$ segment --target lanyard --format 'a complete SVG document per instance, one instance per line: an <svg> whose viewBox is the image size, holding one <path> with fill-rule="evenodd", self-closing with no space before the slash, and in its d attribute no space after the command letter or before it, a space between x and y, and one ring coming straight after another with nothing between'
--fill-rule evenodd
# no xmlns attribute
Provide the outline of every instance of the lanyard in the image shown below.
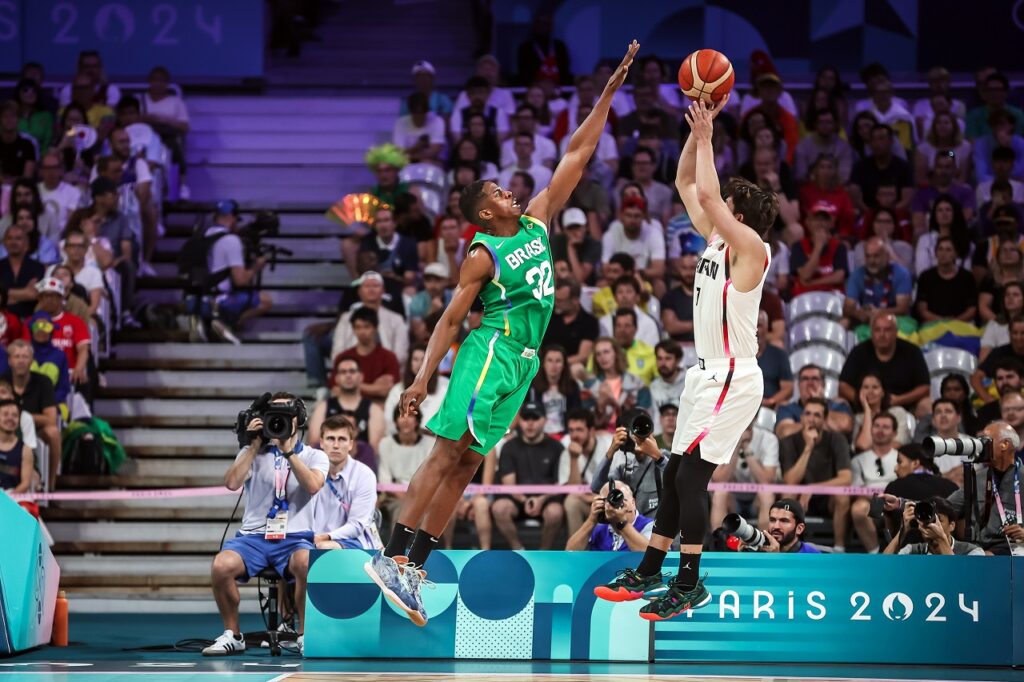
<svg viewBox="0 0 1024 682"><path fill-rule="evenodd" d="M268 513L268 518L275 518L279 510L288 512L287 491L287 486L291 472L291 468L286 459L277 447L273 447L272 450L274 457L274 499L271 507ZM281 472L282 468L287 468L282 480ZM294 450L296 454L301 451L301 445Z"/></svg>
<svg viewBox="0 0 1024 682"><path fill-rule="evenodd" d="M1019 461L1015 460L1014 465L1014 483L1013 487L1015 502L1016 517L1014 523L1022 523L1022 507L1020 489ZM995 472L990 470L990 478L989 483L1000 518L1003 526L1007 525L1007 518L1004 506L1000 496L998 487L995 480Z"/></svg>
<svg viewBox="0 0 1024 682"><path fill-rule="evenodd" d="M338 500L344 510L348 512L350 508L350 504L347 485L345 486L344 495L337 489L331 479L328 477L326 481L329 488L333 494Z"/></svg>

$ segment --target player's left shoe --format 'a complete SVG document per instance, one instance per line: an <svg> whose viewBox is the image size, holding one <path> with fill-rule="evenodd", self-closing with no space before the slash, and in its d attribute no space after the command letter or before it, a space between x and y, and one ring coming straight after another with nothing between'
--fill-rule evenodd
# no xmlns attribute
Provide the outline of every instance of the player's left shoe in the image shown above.
<svg viewBox="0 0 1024 682"><path fill-rule="evenodd" d="M412 596L416 606L416 610L419 618L412 618L413 622L421 626L425 625L428 619L422 597L421 591L424 586L434 589L434 583L426 579L426 571L412 563L408 563L403 566L402 575L406 584L408 594Z"/></svg>
<svg viewBox="0 0 1024 682"><path fill-rule="evenodd" d="M640 609L639 615L646 620L655 621L667 620L690 610L702 608L711 602L712 597L709 591L704 587L704 579L699 580L694 588L687 590L680 584L678 575L669 581L668 588L664 595L651 602Z"/></svg>
<svg viewBox="0 0 1024 682"><path fill-rule="evenodd" d="M663 585L663 577L660 572L652 576L641 576L635 569L627 568L618 572L615 579L608 584L597 586L594 590L595 596L604 600L615 602L623 602L646 598L646 593Z"/></svg>

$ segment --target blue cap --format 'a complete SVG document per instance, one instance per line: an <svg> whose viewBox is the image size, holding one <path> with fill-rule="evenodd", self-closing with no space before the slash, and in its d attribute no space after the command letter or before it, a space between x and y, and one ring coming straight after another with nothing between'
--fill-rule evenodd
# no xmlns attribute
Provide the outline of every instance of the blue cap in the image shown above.
<svg viewBox="0 0 1024 682"><path fill-rule="evenodd" d="M226 199L217 203L216 210L217 215L233 215L237 217L241 211L238 204L234 199Z"/></svg>

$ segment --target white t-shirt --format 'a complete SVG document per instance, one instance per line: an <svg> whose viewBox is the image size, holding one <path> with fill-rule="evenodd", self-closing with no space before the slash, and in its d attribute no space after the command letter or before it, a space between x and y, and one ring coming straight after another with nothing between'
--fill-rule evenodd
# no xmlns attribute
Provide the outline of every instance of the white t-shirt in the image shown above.
<svg viewBox="0 0 1024 682"><path fill-rule="evenodd" d="M115 107L122 97L121 92L117 86L112 84L107 84L106 89L106 104L111 107ZM71 85L70 83L62 87L59 96L59 103L62 108L67 106L71 101Z"/></svg>
<svg viewBox="0 0 1024 682"><path fill-rule="evenodd" d="M653 347L657 345L661 338L660 327L652 316L643 311L636 305L634 309L637 316L637 331L635 339ZM613 312L601 317L599 321L599 325L601 336L613 337L614 325Z"/></svg>
<svg viewBox="0 0 1024 682"><path fill-rule="evenodd" d="M980 343L981 347L994 348L1011 343L1007 324L1003 324L995 320L990 320L986 325L983 332Z"/></svg>
<svg viewBox="0 0 1024 682"><path fill-rule="evenodd" d="M229 268L245 266L243 245L240 238L235 234L228 234L214 242L207 259L207 267L211 275L221 272ZM231 279L229 275L217 284L218 290L225 293L230 292L232 287ZM216 234L227 233L227 227L220 225L214 225L207 229L205 235L210 237Z"/></svg>
<svg viewBox="0 0 1024 682"><path fill-rule="evenodd" d="M287 475L286 496L288 507L287 533L314 532L314 501L316 497L304 490L295 476L291 474L286 458L276 456L269 450L255 456L244 485L246 500L240 533L244 535L262 535L266 530L267 515L275 498L275 467L279 465L279 478ZM297 456L310 470L319 471L326 477L330 466L326 452L300 443L296 447L301 448ZM244 455L244 449L239 451L236 460Z"/></svg>
<svg viewBox="0 0 1024 682"><path fill-rule="evenodd" d="M752 431L752 438L745 452L745 457L754 457L764 467L774 467L778 476L779 458L779 440L772 432L755 426ZM732 478L734 482L740 482L744 483L753 482L753 476L749 466L744 459L738 459ZM738 450L733 456L739 458Z"/></svg>
<svg viewBox="0 0 1024 682"><path fill-rule="evenodd" d="M532 155L532 160L535 165L541 165L546 161L553 162L557 155L557 149L555 144L552 140L537 133L533 134L535 150ZM500 162L503 167L514 165L517 161L514 147L515 141L514 135L502 143Z"/></svg>
<svg viewBox="0 0 1024 682"><path fill-rule="evenodd" d="M176 95L171 94L158 101L152 99L148 93L142 96L142 108L144 112L155 115L181 123L189 123L189 116L187 108L182 98Z"/></svg>
<svg viewBox="0 0 1024 682"><path fill-rule="evenodd" d="M887 453L880 457L870 450L855 455L851 460L852 486L863 486L882 489L889 483L896 479L895 467L897 462L897 449L892 449ZM881 459L882 474L879 474L879 469L877 463Z"/></svg>
<svg viewBox="0 0 1024 682"><path fill-rule="evenodd" d="M393 132L393 143L404 150L416 144L421 136L426 134L431 144L443 144L445 140L445 124L442 118L432 112L428 112L423 127L416 127L413 121L412 115L401 116L395 122Z"/></svg>
<svg viewBox="0 0 1024 682"><path fill-rule="evenodd" d="M607 452L612 442L612 434L605 432L595 433L595 446L592 454L581 472L582 484L590 484L598 470L604 462ZM564 448L559 460L558 480L561 485L568 484L570 468L570 456L568 449L571 440L567 433L560 441ZM586 452L582 456L586 462Z"/></svg>
<svg viewBox="0 0 1024 682"><path fill-rule="evenodd" d="M80 272L74 275L75 283L80 285L90 292L96 289L104 289L104 282L102 272L96 267L86 263ZM64 242L61 240L60 245L61 254L64 258L64 264L67 265L64 246ZM47 271L47 276L51 276L52 271L55 266L51 266Z"/></svg>
<svg viewBox="0 0 1024 682"><path fill-rule="evenodd" d="M486 105L494 107L508 116L514 115L516 110L516 104L514 96L511 91L501 87L493 87L486 103ZM453 106L453 112L459 112L464 108L469 106L470 102L466 91L461 91L457 97Z"/></svg>
<svg viewBox="0 0 1024 682"><path fill-rule="evenodd" d="M607 162L619 159L618 149L615 140L611 134L605 131L600 136L594 155L598 160ZM571 135L566 135L562 139L559 145L559 157L564 156L571 140Z"/></svg>
<svg viewBox="0 0 1024 682"><path fill-rule="evenodd" d="M783 90L778 100L779 106L784 109L798 119L800 118L797 107L793 98L787 91ZM740 111L741 117L751 110L760 105L762 100L749 93L743 96L741 100Z"/></svg>
<svg viewBox="0 0 1024 682"><path fill-rule="evenodd" d="M82 205L83 196L80 189L62 180L54 190L48 190L42 182L37 184L44 210L55 215L58 226L62 228L66 225L69 214ZM52 235L44 235L52 238Z"/></svg>
<svg viewBox="0 0 1024 682"><path fill-rule="evenodd" d="M403 445L397 441L397 436L389 435L381 440L379 447L378 479L380 483L409 483L422 462L426 460L434 445L436 438L432 436L422 435L416 443L411 445Z"/></svg>
<svg viewBox="0 0 1024 682"><path fill-rule="evenodd" d="M653 260L665 260L665 243L661 223L656 220L644 221L639 237L635 239L631 239L626 235L621 221L615 220L609 226L602 238L602 262L608 262L614 253L627 253L633 257L638 271L647 268Z"/></svg>
<svg viewBox="0 0 1024 682"><path fill-rule="evenodd" d="M511 182L513 176L516 172L521 171L528 173L534 180L534 189L530 199L549 185L552 175L552 171L546 167L536 163L528 169L524 171L514 164L503 169L498 176L498 184L502 187L507 189Z"/></svg>

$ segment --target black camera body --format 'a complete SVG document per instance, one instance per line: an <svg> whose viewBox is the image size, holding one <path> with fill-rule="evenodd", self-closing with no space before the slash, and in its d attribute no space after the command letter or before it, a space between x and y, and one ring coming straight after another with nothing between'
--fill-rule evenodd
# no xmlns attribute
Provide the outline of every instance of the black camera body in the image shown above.
<svg viewBox="0 0 1024 682"><path fill-rule="evenodd" d="M923 445L924 452L932 457L947 455L959 456L973 464L991 462L994 451L993 442L991 438L984 436L977 437L965 436L954 438L943 438L936 436L924 438Z"/></svg>
<svg viewBox="0 0 1024 682"><path fill-rule="evenodd" d="M934 504L928 501L920 501L915 503L914 514L916 520L920 526L926 526L934 523L937 519L937 514Z"/></svg>
<svg viewBox="0 0 1024 682"><path fill-rule="evenodd" d="M610 487L608 494L604 499L606 506L615 509L620 509L624 507L625 503L625 496L621 489L617 487ZM608 520L603 510L599 515L597 521L601 524L607 524Z"/></svg>
<svg viewBox="0 0 1024 682"><path fill-rule="evenodd" d="M636 453L636 440L645 440L653 434L654 424L650 416L644 409L635 408L622 413L617 421L617 427L622 427L626 429L629 437L620 445L620 450L625 453Z"/></svg>
<svg viewBox="0 0 1024 682"><path fill-rule="evenodd" d="M248 447L256 436L260 435L265 442L275 439L284 442L294 434L293 421L299 429L306 425L307 414L304 402L299 397L284 403L271 403L272 395L268 392L254 400L249 408L238 413L234 430L237 436L240 447ZM264 421L261 432L248 431L248 425L255 417Z"/></svg>

